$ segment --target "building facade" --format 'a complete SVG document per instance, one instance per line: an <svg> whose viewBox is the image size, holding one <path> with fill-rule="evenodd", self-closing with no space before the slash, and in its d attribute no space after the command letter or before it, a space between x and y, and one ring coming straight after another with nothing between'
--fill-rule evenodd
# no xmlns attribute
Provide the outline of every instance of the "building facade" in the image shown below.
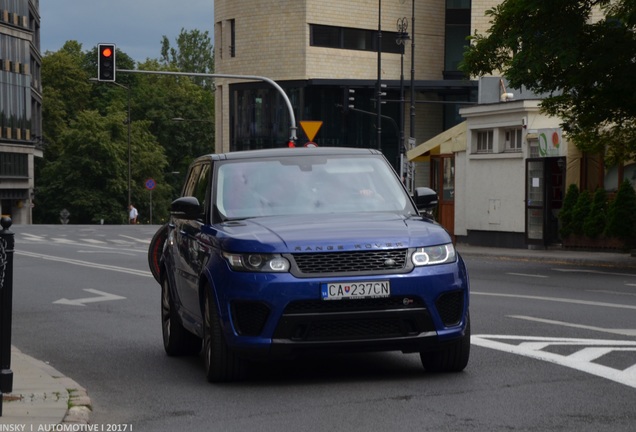
<svg viewBox="0 0 636 432"><path fill-rule="evenodd" d="M42 157L42 101L41 72L39 0L0 0L0 215L11 217L14 224L27 224L33 222L31 217L34 195L34 157Z"/></svg>
<svg viewBox="0 0 636 432"><path fill-rule="evenodd" d="M461 122L459 107L476 99L477 83L468 79L458 70L468 35L475 29L475 15L482 16L487 4L496 5L495 1L457 0L350 0L345 2L332 0L215 0L215 64L217 73L264 76L274 80L284 89L291 101L297 121L322 121L321 128L313 141L320 146L379 147L398 170L401 166L401 152ZM236 79L216 79L216 134L217 152L285 146L290 136L290 118L277 92L266 83ZM297 146L310 141L299 128ZM420 170L421 182L427 183L426 170Z"/></svg>

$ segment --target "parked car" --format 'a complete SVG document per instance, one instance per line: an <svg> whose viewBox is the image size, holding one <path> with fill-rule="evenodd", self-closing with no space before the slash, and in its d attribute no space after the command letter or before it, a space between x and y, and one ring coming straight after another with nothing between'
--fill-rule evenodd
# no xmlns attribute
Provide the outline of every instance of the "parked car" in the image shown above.
<svg viewBox="0 0 636 432"><path fill-rule="evenodd" d="M439 372L462 371L468 363L470 347L469 280L464 262L455 249L449 234L423 211L437 204L437 195L429 189L419 188L412 199L388 162L378 150L342 148L289 148L202 155L191 165L180 197L171 204L171 221L157 232L149 251L150 266L161 285L163 343L168 356L197 355L203 348L206 376L211 383L241 379L251 359L273 359L314 352L373 351L399 351L419 354L425 370Z"/></svg>

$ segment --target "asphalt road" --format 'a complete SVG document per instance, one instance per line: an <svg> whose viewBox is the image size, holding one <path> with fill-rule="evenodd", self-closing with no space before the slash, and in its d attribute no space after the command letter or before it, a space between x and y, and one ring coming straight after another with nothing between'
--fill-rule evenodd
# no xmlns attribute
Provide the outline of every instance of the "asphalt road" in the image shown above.
<svg viewBox="0 0 636 432"><path fill-rule="evenodd" d="M146 264L147 243L158 226L41 226L12 226L16 236L14 275L13 344L26 354L45 361L86 388L93 403L92 423L125 425L135 431L276 431L285 430L324 431L632 431L636 419L636 270L580 267L546 263L502 261L487 257L466 256L471 279L472 354L468 367L463 373L434 375L423 372L418 356L390 353L313 357L295 361L257 364L248 381L226 385L213 385L205 382L202 358L168 358L163 351L160 326L160 290Z"/></svg>

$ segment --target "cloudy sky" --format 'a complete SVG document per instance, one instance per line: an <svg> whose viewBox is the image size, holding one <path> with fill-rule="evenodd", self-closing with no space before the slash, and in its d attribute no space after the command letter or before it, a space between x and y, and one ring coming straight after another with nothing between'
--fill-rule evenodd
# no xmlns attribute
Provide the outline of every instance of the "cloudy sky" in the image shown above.
<svg viewBox="0 0 636 432"><path fill-rule="evenodd" d="M100 43L115 43L117 47L137 61L160 57L162 35L166 35L173 45L181 29L207 31L213 39L213 0L49 0L40 0L41 29L41 52L58 51L67 40L75 40L81 43L84 50L88 50Z"/></svg>

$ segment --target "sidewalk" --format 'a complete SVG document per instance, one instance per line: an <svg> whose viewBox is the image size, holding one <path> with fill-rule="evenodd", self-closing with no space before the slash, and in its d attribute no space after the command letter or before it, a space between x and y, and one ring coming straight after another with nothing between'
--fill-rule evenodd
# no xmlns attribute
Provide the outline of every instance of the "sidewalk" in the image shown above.
<svg viewBox="0 0 636 432"><path fill-rule="evenodd" d="M78 424L90 424L91 402L85 389L50 366L24 354L12 346L13 393L3 395L3 409L0 425L11 425L14 430L38 430L39 425ZM548 262L561 265L597 266L627 269L636 269L636 253L598 252L588 252L557 249L540 250L491 248L457 244L457 250L465 257L478 256L501 260Z"/></svg>
<svg viewBox="0 0 636 432"><path fill-rule="evenodd" d="M594 266L624 268L632 268L636 269L636 251L623 253L617 252L580 251L576 250L551 248L543 250L541 249L516 249L473 246L465 244L457 244L457 249L462 256L488 256L494 259L503 260L547 262L558 264L564 264L584 266Z"/></svg>
<svg viewBox="0 0 636 432"><path fill-rule="evenodd" d="M12 346L11 357L11 369L13 373L13 392L3 395L2 414L0 418L0 425L11 426L14 431L36 431L40 425L56 425L64 423L83 424L89 424L91 402L85 389L47 364L24 354Z"/></svg>

